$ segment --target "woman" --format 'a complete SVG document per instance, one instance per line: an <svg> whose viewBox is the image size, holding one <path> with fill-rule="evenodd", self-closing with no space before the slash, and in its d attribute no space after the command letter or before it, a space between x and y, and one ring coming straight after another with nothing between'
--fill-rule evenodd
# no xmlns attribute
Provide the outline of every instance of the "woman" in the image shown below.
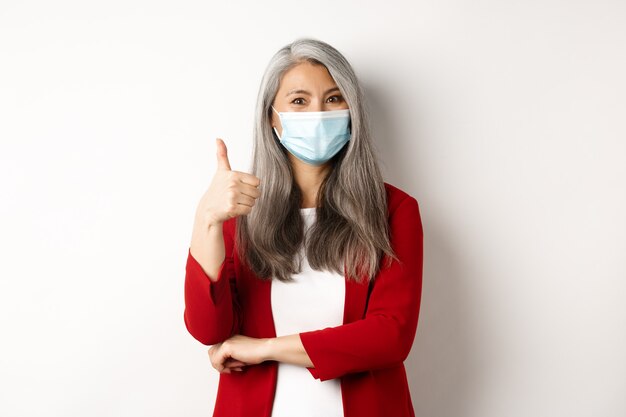
<svg viewBox="0 0 626 417"><path fill-rule="evenodd" d="M383 181L372 146L362 90L353 69L342 54L328 44L314 39L299 39L279 50L270 62L261 83L256 110L252 174L231 170L224 141L217 140L218 169L198 206L186 265L184 322L191 335L205 345L212 345L207 353L220 376L213 416L279 417L332 416L358 417L381 416L414 416L404 365L416 333L421 297L423 257L423 233L417 199Z"/></svg>

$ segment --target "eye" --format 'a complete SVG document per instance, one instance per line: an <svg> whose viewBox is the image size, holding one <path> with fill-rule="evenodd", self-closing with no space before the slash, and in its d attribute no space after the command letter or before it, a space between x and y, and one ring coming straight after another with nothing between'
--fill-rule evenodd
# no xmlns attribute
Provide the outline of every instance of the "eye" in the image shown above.
<svg viewBox="0 0 626 417"><path fill-rule="evenodd" d="M342 99L343 98L339 95L334 95L336 96L332 96L327 100L335 99L330 102L340 102Z"/></svg>
<svg viewBox="0 0 626 417"><path fill-rule="evenodd" d="M291 101L292 104L304 104L301 102L297 102L299 99L300 101L304 99L301 98L297 98Z"/></svg>

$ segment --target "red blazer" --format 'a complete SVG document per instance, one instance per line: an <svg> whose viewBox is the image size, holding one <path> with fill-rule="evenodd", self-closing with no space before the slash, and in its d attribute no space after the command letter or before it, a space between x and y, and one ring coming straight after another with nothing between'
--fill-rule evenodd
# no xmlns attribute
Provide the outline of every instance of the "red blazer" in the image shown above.
<svg viewBox="0 0 626 417"><path fill-rule="evenodd" d="M391 244L401 262L394 261L390 267L379 272L371 286L346 280L343 325L299 333L302 343L315 367L308 368L313 377L323 381L340 377L344 417L415 417L403 362L410 352L417 329L421 298L423 259L423 232L417 199L385 182L388 199L388 214ZM271 338L276 336L271 308L271 281L262 281L240 262L234 242L236 217L224 222L225 259L220 268L216 283L210 280L200 265L188 250L184 292L185 302L184 321L188 332L205 346L222 342L235 333L257 338ZM213 417L271 417L276 382L278 361L266 361L259 364L247 366L240 372L220 374Z"/></svg>

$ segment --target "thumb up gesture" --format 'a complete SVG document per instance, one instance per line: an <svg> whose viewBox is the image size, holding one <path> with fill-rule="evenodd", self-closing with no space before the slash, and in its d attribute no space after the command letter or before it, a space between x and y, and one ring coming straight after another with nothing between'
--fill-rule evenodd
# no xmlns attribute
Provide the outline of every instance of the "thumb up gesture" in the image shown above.
<svg viewBox="0 0 626 417"><path fill-rule="evenodd" d="M237 216L250 213L257 198L262 194L258 188L261 179L246 172L232 171L228 158L226 145L222 139L217 138L216 143L217 169L209 187L203 196L197 209L197 215L203 219L206 225L215 225Z"/></svg>

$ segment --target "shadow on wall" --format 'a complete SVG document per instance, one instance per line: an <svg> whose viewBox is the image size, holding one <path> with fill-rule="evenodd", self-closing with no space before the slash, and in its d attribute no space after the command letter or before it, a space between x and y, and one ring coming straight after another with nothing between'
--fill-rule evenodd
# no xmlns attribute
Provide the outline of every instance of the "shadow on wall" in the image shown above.
<svg viewBox="0 0 626 417"><path fill-rule="evenodd" d="M428 138L420 138L414 126L419 125L419 110L412 105L408 114L414 119L409 123L401 118L407 117L407 112L397 113L398 99L383 86L363 85L370 112L374 145L379 157L385 180L415 196L420 206L424 232L424 264L422 297L418 327L414 344L405 366L416 416L441 417L462 417L466 415L472 396L471 389L480 377L481 369L474 366L473 344L466 329L477 328L466 321L472 319L465 313L471 309L471 301L464 295L468 293L462 288L463 276L462 258L446 239L447 233L445 225L435 224L436 216L428 216L428 204L420 198L420 184L432 179L416 161L414 152L428 145Z"/></svg>

